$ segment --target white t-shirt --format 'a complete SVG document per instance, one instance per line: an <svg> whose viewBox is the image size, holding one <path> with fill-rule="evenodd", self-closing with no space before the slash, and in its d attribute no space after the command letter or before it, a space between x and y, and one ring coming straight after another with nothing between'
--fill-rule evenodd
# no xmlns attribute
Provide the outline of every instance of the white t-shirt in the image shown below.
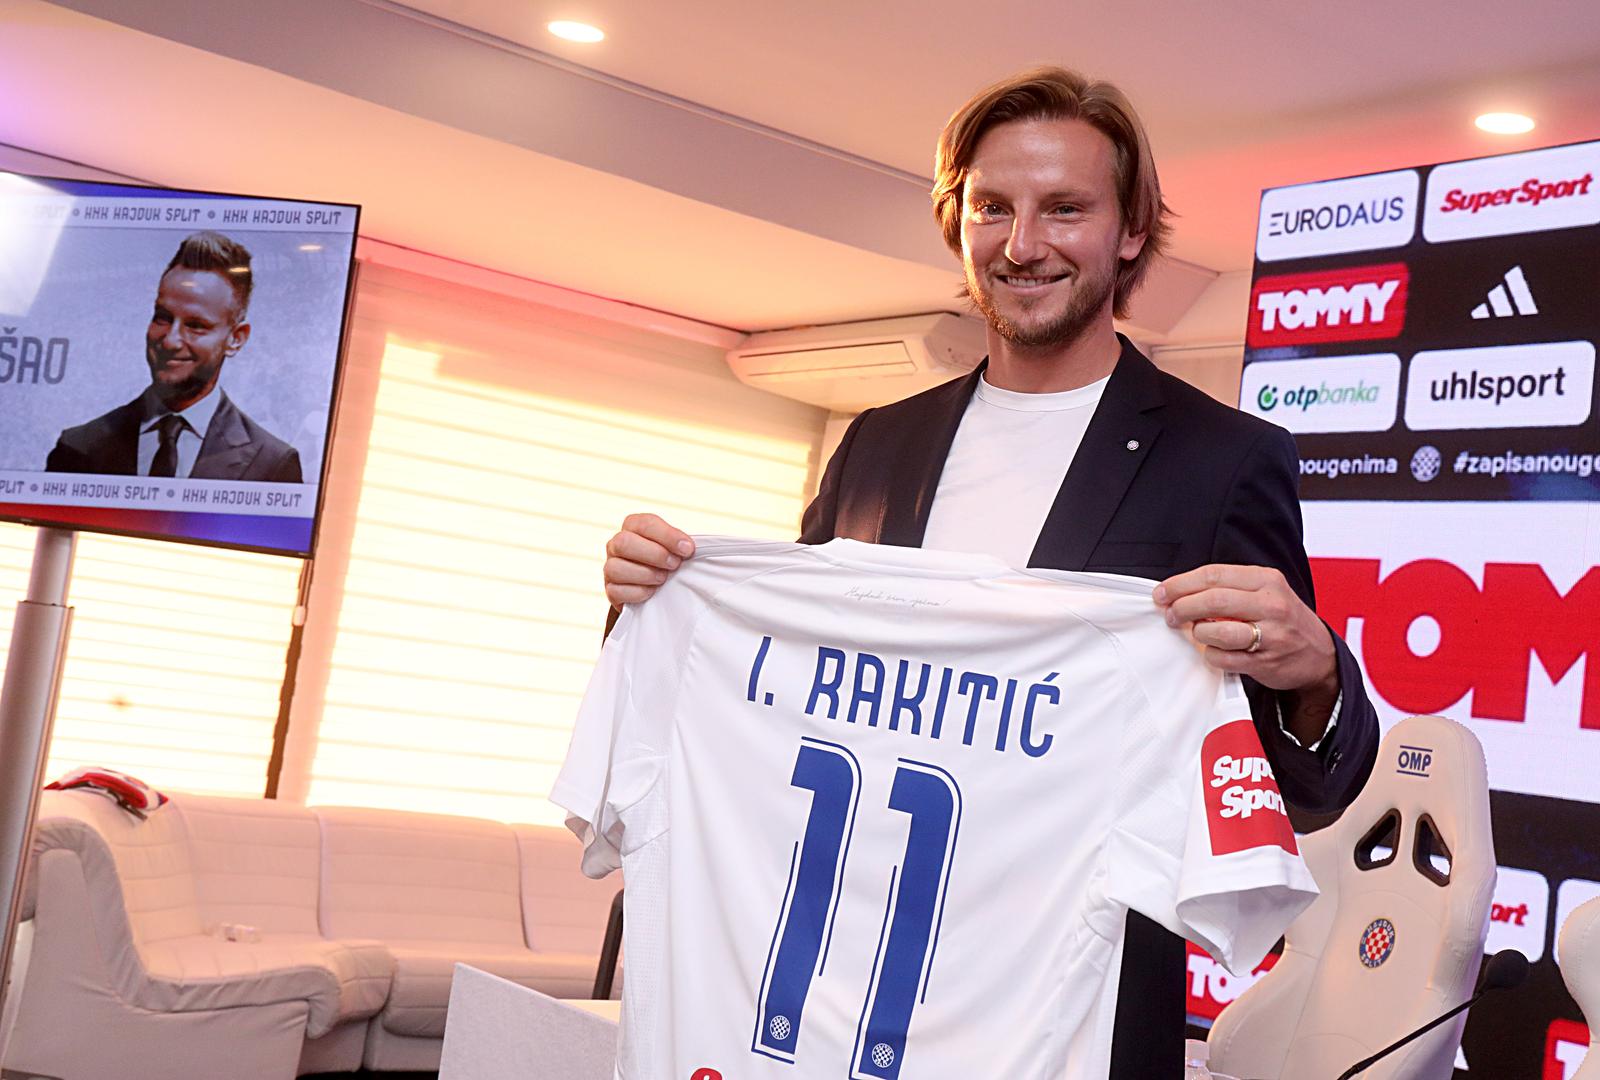
<svg viewBox="0 0 1600 1080"><path fill-rule="evenodd" d="M1251 968L1314 895L1237 679L1210 670L1182 634L1164 625L1142 580L1055 571L1014 571L989 558L836 540L819 547L701 537L694 557L646 604L626 608L593 675L554 796L585 843L585 872L626 868L626 975L618 1075L631 1080L759 1080L763 1078L1092 1078L1106 1075L1125 911L1131 907L1201 944L1234 972Z"/></svg>
<svg viewBox="0 0 1600 1080"><path fill-rule="evenodd" d="M1080 388L1056 393L1021 393L998 388L981 378L965 411L941 473L924 536L922 547L991 555L1010 566L1026 567L1039 534L1109 379L1103 379Z"/></svg>

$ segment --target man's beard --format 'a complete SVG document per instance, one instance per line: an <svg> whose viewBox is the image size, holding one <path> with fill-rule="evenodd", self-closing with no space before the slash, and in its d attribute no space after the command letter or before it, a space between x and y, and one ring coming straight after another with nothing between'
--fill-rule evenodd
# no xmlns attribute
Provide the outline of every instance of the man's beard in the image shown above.
<svg viewBox="0 0 1600 1080"><path fill-rule="evenodd" d="M991 295L979 286L975 270L969 268L965 276L968 297L984 316L992 329L1008 342L1024 348L1041 349L1066 346L1076 342L1095 321L1114 291L1114 273L1077 277L1063 309L1059 314L1040 325L1022 326L1001 312ZM1017 268L1017 274L1026 274L1025 268Z"/></svg>
<svg viewBox="0 0 1600 1080"><path fill-rule="evenodd" d="M209 365L197 362L192 365L189 373L177 382L157 380L154 376L154 370L159 364L164 367L165 361L163 356L147 347L147 360L152 368L152 385L158 397L163 403L201 397L216 380L220 371L220 363Z"/></svg>

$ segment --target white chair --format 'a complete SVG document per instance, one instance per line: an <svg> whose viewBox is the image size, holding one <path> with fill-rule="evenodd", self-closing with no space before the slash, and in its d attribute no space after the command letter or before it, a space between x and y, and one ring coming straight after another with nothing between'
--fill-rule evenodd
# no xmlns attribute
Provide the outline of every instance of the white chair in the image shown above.
<svg viewBox="0 0 1600 1080"><path fill-rule="evenodd" d="M1571 1080L1600 1080L1600 897L1584 903L1572 911L1559 931L1559 951L1561 973L1572 996L1584 1013L1590 1032L1589 1050Z"/></svg>
<svg viewBox="0 0 1600 1080"><path fill-rule="evenodd" d="M1424 716L1403 720L1384 737L1372 776L1356 800L1331 827L1301 838L1302 851L1322 894L1287 931L1285 952L1274 968L1221 1013L1209 1036L1211 1069L1230 1076L1289 1079L1331 1078L1470 997L1480 967L1495 876L1486 769L1481 746L1466 728L1442 717ZM1364 1071L1361 1080L1449 1080L1465 1013Z"/></svg>

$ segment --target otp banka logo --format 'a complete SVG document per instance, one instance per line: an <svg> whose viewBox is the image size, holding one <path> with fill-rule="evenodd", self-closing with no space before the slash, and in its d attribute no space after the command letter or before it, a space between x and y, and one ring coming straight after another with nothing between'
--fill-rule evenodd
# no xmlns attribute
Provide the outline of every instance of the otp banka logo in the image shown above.
<svg viewBox="0 0 1600 1080"><path fill-rule="evenodd" d="M1397 411L1400 364L1399 356L1391 353L1300 360L1258 361L1245 366L1241 384L1241 408L1296 433L1380 431L1392 428Z"/></svg>
<svg viewBox="0 0 1600 1080"><path fill-rule="evenodd" d="M1264 193L1258 226L1257 259L1267 261L1398 247L1410 242L1415 231L1420 179L1415 169L1270 190Z"/></svg>
<svg viewBox="0 0 1600 1080"><path fill-rule="evenodd" d="M1259 278L1253 286L1246 343L1252 348L1278 347L1322 342L1395 338L1403 331L1410 272L1404 264L1392 264Z"/></svg>

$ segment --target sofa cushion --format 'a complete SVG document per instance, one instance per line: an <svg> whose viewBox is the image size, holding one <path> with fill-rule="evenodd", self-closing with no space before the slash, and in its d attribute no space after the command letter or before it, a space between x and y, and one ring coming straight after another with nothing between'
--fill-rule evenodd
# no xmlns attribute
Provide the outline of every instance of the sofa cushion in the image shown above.
<svg viewBox="0 0 1600 1080"><path fill-rule="evenodd" d="M305 807L276 800L207 797L184 794L175 798L173 805L187 826L189 853L200 916L207 932L220 923L246 924L266 933L317 935L321 832L316 816Z"/></svg>
<svg viewBox="0 0 1600 1080"><path fill-rule="evenodd" d="M390 944L424 941L452 941L464 946L519 948L524 945L519 889L519 861L515 836L508 825L479 819L362 808L317 807L323 838L323 881L320 926L329 937L378 939Z"/></svg>
<svg viewBox="0 0 1600 1080"><path fill-rule="evenodd" d="M197 906L186 822L176 798L141 822L98 795L81 791L45 792L32 851L36 860L58 851L75 856L92 904L93 928L114 994L130 1006L159 1013L199 1012L306 1000L308 1036L317 1037L341 1021L373 1015L384 1002L394 960L380 941L329 941L317 933L289 934L262 933L257 941L227 941L203 930ZM255 805L242 799L246 818Z"/></svg>
<svg viewBox="0 0 1600 1080"><path fill-rule="evenodd" d="M208 935L166 940L141 950L151 980L139 1005L161 1011L196 1011L240 1007L300 999L308 1001L307 1037L322 1036L339 1023L372 1015L384 1004L393 968L393 958L379 942L336 942L309 935L268 935L258 942L227 941Z"/></svg>
<svg viewBox="0 0 1600 1080"><path fill-rule="evenodd" d="M401 1035L442 1038L455 964L462 963L558 998L586 997L592 989L596 961L592 955L536 952L521 948L483 949L450 942L418 942L392 946L397 965L389 999L378 1019L386 1030Z"/></svg>
<svg viewBox="0 0 1600 1080"><path fill-rule="evenodd" d="M107 798L87 790L42 792L32 856L51 848L75 850L83 860L85 874L118 901L113 917L124 922L135 946L203 933L183 820L170 803L151 812L146 820L138 819ZM22 917L31 917L28 897Z"/></svg>

